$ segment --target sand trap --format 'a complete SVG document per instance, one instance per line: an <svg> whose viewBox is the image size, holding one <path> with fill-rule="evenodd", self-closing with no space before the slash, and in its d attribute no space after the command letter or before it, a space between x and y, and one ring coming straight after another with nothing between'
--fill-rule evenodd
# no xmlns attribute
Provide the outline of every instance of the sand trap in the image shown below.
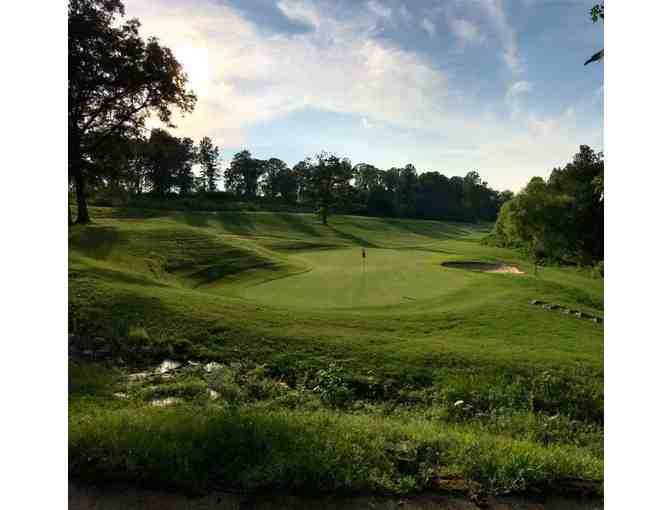
<svg viewBox="0 0 672 510"><path fill-rule="evenodd" d="M445 267L456 268L491 273L493 273L526 274L516 266L499 263L493 263L469 261L455 261L451 262L443 262L441 265Z"/></svg>

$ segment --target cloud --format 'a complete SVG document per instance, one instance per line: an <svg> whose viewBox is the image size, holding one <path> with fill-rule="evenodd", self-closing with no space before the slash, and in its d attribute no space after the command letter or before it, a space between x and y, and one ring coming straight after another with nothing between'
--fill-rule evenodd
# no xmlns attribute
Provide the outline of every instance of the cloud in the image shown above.
<svg viewBox="0 0 672 510"><path fill-rule="evenodd" d="M288 18L293 21L319 28L319 16L312 3L302 2L294 0L279 0L277 6L282 13Z"/></svg>
<svg viewBox="0 0 672 510"><path fill-rule="evenodd" d="M436 26L432 21L427 18L424 18L421 23L421 27L431 36L435 36L436 32Z"/></svg>
<svg viewBox="0 0 672 510"><path fill-rule="evenodd" d="M421 170L442 169L453 175L469 168L478 168L492 185L520 188L528 178L569 160L581 142L599 146L602 131L593 125L592 130L571 116L537 116L521 109L515 118L502 118L487 112L480 99L465 104L465 94L451 78L455 69L435 67L429 57L401 47L388 37L380 40L371 11L384 4L372 1L363 10L343 12L332 2L281 0L276 4L285 17L312 26L312 31L288 34L263 30L234 9L213 0L181 5L178 0L125 0L128 16L141 19L143 36L155 35L172 50L194 80L199 100L193 114L175 118L176 134L197 140L208 135L226 152L250 147L250 132L271 122L280 122L290 114L310 110L328 119L329 112L339 113L339 118L352 118L352 126L360 126L356 136L346 131L318 140L328 150L342 147L345 155L386 168L412 162ZM498 14L487 18L499 28L497 34L504 55L517 55L514 33L493 20L503 18ZM308 145L303 140L320 134L322 127L318 123L306 134L297 126L299 135L290 142L301 150ZM510 88L512 99L530 91L531 85L519 77ZM401 4L380 10L377 16L403 18ZM483 0L497 14L500 2ZM287 159L281 148L275 156ZM484 34L478 25L478 38Z"/></svg>
<svg viewBox="0 0 672 510"><path fill-rule="evenodd" d="M138 16L142 21L141 33L155 36L174 50L189 75L202 64L193 48L207 48L201 56L208 59L211 73L195 92L200 96L195 113L177 124L201 132L214 125L229 135L234 131L242 132L258 122L267 121L304 108L353 113L394 123L420 125L424 122L438 121L448 106L445 99L460 92L450 86L446 76L434 69L427 59L373 37L370 16L361 15L342 20L340 13L314 7L312 2L282 0L278 5L286 16L311 24L316 30L300 34L264 34L252 23L227 6L211 3L183 6L177 4L167 7L159 0L126 0L128 16Z"/></svg>
<svg viewBox="0 0 672 510"><path fill-rule="evenodd" d="M462 43L477 43L485 41L485 36L481 34L477 25L465 19L454 18L456 19L450 19L448 23L451 30Z"/></svg>
<svg viewBox="0 0 672 510"><path fill-rule="evenodd" d="M381 18L387 19L391 19L392 15L392 9L383 5L376 0L370 0L367 4L368 9L377 16Z"/></svg>
<svg viewBox="0 0 672 510"><path fill-rule="evenodd" d="M509 88L506 95L509 98L511 98L522 95L527 94L532 90L532 84L528 81L518 81L512 84Z"/></svg>
<svg viewBox="0 0 672 510"><path fill-rule="evenodd" d="M523 66L519 51L515 32L508 20L502 0L478 0L477 4L485 14L489 22L497 35L501 46L500 55L502 59L512 72L519 73L523 71Z"/></svg>

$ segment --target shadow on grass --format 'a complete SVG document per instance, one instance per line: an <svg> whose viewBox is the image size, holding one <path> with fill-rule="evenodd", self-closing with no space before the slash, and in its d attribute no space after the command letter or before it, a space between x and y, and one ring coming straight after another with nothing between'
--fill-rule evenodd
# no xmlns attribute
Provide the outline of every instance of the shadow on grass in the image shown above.
<svg viewBox="0 0 672 510"><path fill-rule="evenodd" d="M336 228L331 225L326 226L339 237L352 243L359 246L373 248L378 248L379 246L363 238L343 231Z"/></svg>
<svg viewBox="0 0 672 510"><path fill-rule="evenodd" d="M285 222L291 229L310 236L320 237L321 233L306 220L305 216L287 213L276 213L275 216Z"/></svg>
<svg viewBox="0 0 672 510"><path fill-rule="evenodd" d="M467 226L463 227L451 224L435 221L403 220L390 218L381 220L381 222L389 225L393 225L397 228L419 236L427 237L438 240L455 239L470 235L477 225L473 225L474 229L470 230Z"/></svg>
<svg viewBox="0 0 672 510"><path fill-rule="evenodd" d="M70 231L69 242L69 247L75 247L85 255L98 259L106 259L111 252L113 248L119 248L126 241L118 229L114 227L91 225L76 227Z"/></svg>

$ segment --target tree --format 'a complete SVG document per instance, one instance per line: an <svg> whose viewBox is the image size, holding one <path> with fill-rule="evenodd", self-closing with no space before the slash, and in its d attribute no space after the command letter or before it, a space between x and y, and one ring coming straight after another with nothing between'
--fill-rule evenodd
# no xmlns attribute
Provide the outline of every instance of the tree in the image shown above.
<svg viewBox="0 0 672 510"><path fill-rule="evenodd" d="M403 216L414 216L416 212L418 187L418 176L416 168L412 164L408 164L400 171L399 176L398 190L399 196L399 214Z"/></svg>
<svg viewBox="0 0 672 510"><path fill-rule="evenodd" d="M182 138L177 145L174 157L174 184L178 189L180 194L187 194L193 191L195 184L195 178L192 170L193 164L198 161L198 151L192 138Z"/></svg>
<svg viewBox="0 0 672 510"><path fill-rule="evenodd" d="M276 158L271 158L266 162L265 169L265 180L263 184L264 195L274 198L279 195L286 203L292 203L296 201L299 184L299 175L294 170L289 168L284 161Z"/></svg>
<svg viewBox="0 0 672 510"><path fill-rule="evenodd" d="M264 162L264 180L262 183L262 190L265 196L272 198L277 197L280 192L278 179L280 174L288 168L285 162L277 158L271 158Z"/></svg>
<svg viewBox="0 0 672 510"><path fill-rule="evenodd" d="M90 222L86 200L88 179L95 178L98 167L91 165L91 159L98 147L111 137L122 134L138 135L150 115L155 114L160 121L170 125L173 107L182 112L192 112L196 101L195 93L186 89L187 76L169 48L160 45L156 37L144 41L139 35L140 21L133 19L121 22L125 12L120 0L68 0L68 107L69 175L74 181L78 205L77 224Z"/></svg>
<svg viewBox="0 0 672 510"><path fill-rule="evenodd" d="M308 186L313 197L319 208L319 212L323 225L328 225L328 217L331 209L337 200L339 192L350 188L349 182L353 177L353 170L350 161L346 158L342 159L332 154L324 152L317 154L313 159L309 158L304 161L307 169L307 176Z"/></svg>
<svg viewBox="0 0 672 510"><path fill-rule="evenodd" d="M145 156L146 171L145 176L150 185L152 193L164 196L174 188L178 189L180 193L185 194L191 192L194 186L194 177L192 173L192 167L197 158L197 153L192 139L174 137L165 130L156 128L152 131L148 141Z"/></svg>
<svg viewBox="0 0 672 510"><path fill-rule="evenodd" d="M206 136L200 141L198 149L198 162L201 166L201 179L207 191L212 192L216 191L217 187L216 182L222 178L219 157L219 148L213 144L211 139Z"/></svg>
<svg viewBox="0 0 672 510"><path fill-rule="evenodd" d="M265 161L253 158L248 150L244 150L234 155L229 167L225 172L225 179L226 187L238 195L250 199L256 197L260 177L265 173Z"/></svg>
<svg viewBox="0 0 672 510"><path fill-rule="evenodd" d="M596 4L591 8L590 15L593 23L597 23L600 19L604 21L604 4ZM599 61L604 58L604 48L591 56L584 64L584 66L590 63Z"/></svg>
<svg viewBox="0 0 672 510"><path fill-rule="evenodd" d="M601 192L594 182L603 175L603 161L601 153L595 153L590 147L582 145L572 161L563 168L554 168L547 182L539 177L534 177L522 191L502 206L494 230L494 237L504 245L523 246L537 258L544 257L586 263L603 260L604 256L603 236L604 228L604 209Z"/></svg>
<svg viewBox="0 0 672 510"><path fill-rule="evenodd" d="M353 173L355 181L355 187L363 191L367 192L376 186L380 186L382 183L382 172L373 165L366 163L359 163L353 167Z"/></svg>

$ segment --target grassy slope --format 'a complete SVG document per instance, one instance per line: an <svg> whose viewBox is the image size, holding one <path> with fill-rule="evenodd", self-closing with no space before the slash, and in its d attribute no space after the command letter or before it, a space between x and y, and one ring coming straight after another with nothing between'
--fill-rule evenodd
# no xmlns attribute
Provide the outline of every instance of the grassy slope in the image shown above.
<svg viewBox="0 0 672 510"><path fill-rule="evenodd" d="M602 325L534 308L528 302L534 298L561 304L601 316L603 304L602 282L572 268L542 268L538 277L530 275L532 268L513 251L484 246L477 242L487 227L433 222L334 216L326 228L312 215L273 213L172 213L100 208L93 211L95 224L70 230L70 305L74 326L107 337L122 336L130 328L144 328L153 341L169 351L176 345L184 356L267 362L278 373L293 374L337 363L352 377L373 373L380 381L405 382L456 398L466 394L485 409L504 407L515 383L537 388L535 412L559 412L588 425L601 418ZM484 274L439 267L441 261L463 259L504 261L518 264L528 275ZM602 460L583 451L573 454L578 465L566 460L565 474L597 476ZM84 452L80 418L93 412L85 405L73 417L71 432ZM359 247L366 245L369 255L363 280ZM520 436L509 424L497 431L519 442ZM134 415L141 422L155 411L138 410ZM316 419L297 416L295 426ZM545 450L533 442L529 447L540 455ZM464 464L458 470L478 479ZM577 468L590 457L590 469ZM339 425L347 436L347 420ZM600 444L589 450L600 452Z"/></svg>

